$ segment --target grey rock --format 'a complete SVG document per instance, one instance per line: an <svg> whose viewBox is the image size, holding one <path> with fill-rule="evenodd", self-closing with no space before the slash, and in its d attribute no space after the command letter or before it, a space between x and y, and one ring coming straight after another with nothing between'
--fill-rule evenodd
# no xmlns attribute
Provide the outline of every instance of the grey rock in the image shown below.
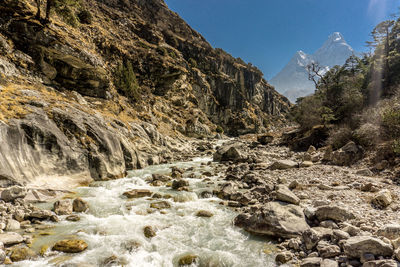
<svg viewBox="0 0 400 267"><path fill-rule="evenodd" d="M300 264L300 267L320 267L322 262L322 258L318 257L310 257L303 259Z"/></svg>
<svg viewBox="0 0 400 267"><path fill-rule="evenodd" d="M89 204L87 202L80 198L75 198L72 204L73 206L73 211L76 212L85 212L89 210Z"/></svg>
<svg viewBox="0 0 400 267"><path fill-rule="evenodd" d="M348 211L348 209L344 208L334 205L328 205L326 206L322 206L317 208L316 212L316 216L319 221L332 220L339 222L345 221L348 220L353 219L355 218L354 214Z"/></svg>
<svg viewBox="0 0 400 267"><path fill-rule="evenodd" d="M13 232L6 232L8 233L4 233L0 234L0 242L4 244L6 246L12 245L16 244L21 243L25 240L23 238L20 234Z"/></svg>
<svg viewBox="0 0 400 267"><path fill-rule="evenodd" d="M399 267L400 265L399 263L394 260L385 259L383 260L369 261L364 263L363 266L364 267Z"/></svg>
<svg viewBox="0 0 400 267"><path fill-rule="evenodd" d="M394 251L392 245L388 244L377 238L372 237L368 236L357 236L349 238L345 241L343 246L344 252L347 256L360 259L362 255L368 253L372 254L376 256L392 256Z"/></svg>
<svg viewBox="0 0 400 267"><path fill-rule="evenodd" d="M12 231L19 230L20 228L20 223L18 221L11 219L10 218L7 222L6 226L6 230L8 231Z"/></svg>
<svg viewBox="0 0 400 267"><path fill-rule="evenodd" d="M324 259L321 263L321 267L338 267L338 262L334 260L328 259Z"/></svg>
<svg viewBox="0 0 400 267"><path fill-rule="evenodd" d="M3 190L1 193L1 199L5 201L6 202L11 202L19 198L23 198L27 195L27 191L26 188L19 186L13 186Z"/></svg>
<svg viewBox="0 0 400 267"><path fill-rule="evenodd" d="M400 224L388 224L386 225L385 225L379 229L378 230L376 234L387 238L391 240L393 240L399 238L400 238Z"/></svg>
<svg viewBox="0 0 400 267"><path fill-rule="evenodd" d="M306 223L304 215L300 207L293 205L280 202L269 202L262 207L262 208L251 215L247 214L241 214L236 217L234 221L235 225L240 227L250 232L257 234L273 236L275 237L288 238L299 236L310 227Z"/></svg>
<svg viewBox="0 0 400 267"><path fill-rule="evenodd" d="M390 191L386 190L382 190L375 195L371 202L376 206L383 209L390 205L393 201Z"/></svg>
<svg viewBox="0 0 400 267"><path fill-rule="evenodd" d="M285 186L279 185L281 186L278 186L276 191L273 192L273 197L275 197L275 199L280 201L285 202L292 204L298 205L300 203L300 199L292 192Z"/></svg>
<svg viewBox="0 0 400 267"><path fill-rule="evenodd" d="M282 170L296 168L299 166L298 163L290 160L280 160L271 164L269 167L272 170Z"/></svg>
<svg viewBox="0 0 400 267"><path fill-rule="evenodd" d="M54 212L58 215L68 215L72 213L73 211L73 205L72 200L68 199L62 199L64 200L59 200L54 203Z"/></svg>

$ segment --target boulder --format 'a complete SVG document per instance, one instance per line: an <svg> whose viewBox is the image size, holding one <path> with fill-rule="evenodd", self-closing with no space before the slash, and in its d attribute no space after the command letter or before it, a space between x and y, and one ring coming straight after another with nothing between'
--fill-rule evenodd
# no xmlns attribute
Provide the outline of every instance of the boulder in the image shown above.
<svg viewBox="0 0 400 267"><path fill-rule="evenodd" d="M19 198L23 198L27 195L27 191L25 187L17 186L13 186L3 190L1 193L1 199L5 201L6 202L11 202Z"/></svg>
<svg viewBox="0 0 400 267"><path fill-rule="evenodd" d="M78 239L72 239L70 240L63 240L56 242L52 249L53 250L68 253L78 253L83 251L87 249L88 246L86 242L82 240Z"/></svg>
<svg viewBox="0 0 400 267"><path fill-rule="evenodd" d="M280 201L285 202L292 204L298 205L300 203L300 199L292 192L285 186L280 185L280 186L277 187L277 191L276 189L272 194L275 199Z"/></svg>
<svg viewBox="0 0 400 267"><path fill-rule="evenodd" d="M307 168L312 166L314 165L312 161L304 161L300 163L299 167L303 168Z"/></svg>
<svg viewBox="0 0 400 267"><path fill-rule="evenodd" d="M337 261L329 259L324 259L321 263L321 267L338 267L339 265Z"/></svg>
<svg viewBox="0 0 400 267"><path fill-rule="evenodd" d="M6 230L8 231L12 231L19 230L20 228L20 223L18 221L11 219L10 218L7 222L6 226Z"/></svg>
<svg viewBox="0 0 400 267"><path fill-rule="evenodd" d="M375 195L371 202L374 205L379 208L385 209L383 208L385 208L391 204L393 200L391 195L390 191L386 190L382 190Z"/></svg>
<svg viewBox="0 0 400 267"><path fill-rule="evenodd" d="M87 202L80 198L75 198L73 202L73 211L76 212L85 212L89 210L89 206Z"/></svg>
<svg viewBox="0 0 400 267"><path fill-rule="evenodd" d="M363 265L363 267L399 267L400 264L394 260L389 259L385 259L383 260L378 260L365 262Z"/></svg>
<svg viewBox="0 0 400 267"><path fill-rule="evenodd" d="M22 261L30 259L36 256L35 252L27 247L13 247L11 250L10 259L14 262Z"/></svg>
<svg viewBox="0 0 400 267"><path fill-rule="evenodd" d="M8 233L4 233L0 234L0 242L4 244L6 246L12 245L16 244L21 243L25 240L23 238L20 234L13 232L6 232Z"/></svg>
<svg viewBox="0 0 400 267"><path fill-rule="evenodd" d="M295 162L290 160L280 160L271 164L269 167L272 170L282 170L296 168L298 167L298 163Z"/></svg>
<svg viewBox="0 0 400 267"><path fill-rule="evenodd" d="M300 267L320 267L322 262L322 258L318 257L310 257L303 259L300 264Z"/></svg>
<svg viewBox="0 0 400 267"><path fill-rule="evenodd" d="M351 141L337 151L333 151L331 155L331 160L334 164L342 166L348 166L354 163L360 159L361 159L363 152L362 148L358 146L352 141Z"/></svg>
<svg viewBox="0 0 400 267"><path fill-rule="evenodd" d="M295 205L278 202L268 202L261 209L251 214L241 214L236 217L234 221L234 224L248 231L256 234L272 236L274 237L289 238L300 236L305 231L310 228L309 227L305 220L305 217L301 208Z"/></svg>
<svg viewBox="0 0 400 267"><path fill-rule="evenodd" d="M198 257L197 255L191 254L186 254L188 255L181 256L178 261L178 266L186 266L191 265L197 261Z"/></svg>
<svg viewBox="0 0 400 267"><path fill-rule="evenodd" d="M343 246L344 252L347 256L351 258L355 258L359 259L364 254L369 253L378 256L391 257L393 254L393 248L391 244L388 244L381 240L370 236L354 236L356 237L351 237L345 241Z"/></svg>
<svg viewBox="0 0 400 267"><path fill-rule="evenodd" d="M322 258L331 258L337 256L338 256L341 254L341 250L339 246L330 244L328 242L324 241L320 241L317 246L317 250L319 254Z"/></svg>
<svg viewBox="0 0 400 267"><path fill-rule="evenodd" d="M156 233L154 229L150 226L145 226L143 230L145 237L150 238L155 237L156 235Z"/></svg>
<svg viewBox="0 0 400 267"><path fill-rule="evenodd" d="M246 159L244 155L240 152L237 144L229 145L223 146L216 151L213 156L213 160L215 161L222 162L229 162L227 161L239 162L243 161Z"/></svg>
<svg viewBox="0 0 400 267"><path fill-rule="evenodd" d="M293 258L293 254L289 251L284 251L277 253L277 254L275 258L276 263L280 264L284 264L292 260Z"/></svg>
<svg viewBox="0 0 400 267"><path fill-rule="evenodd" d="M387 238L391 240L396 240L394 239L400 238L400 224L387 224L379 229L376 234Z"/></svg>
<svg viewBox="0 0 400 267"><path fill-rule="evenodd" d="M68 215L72 213L73 211L73 207L72 200L68 199L62 199L64 200L59 200L55 202L53 208L54 212L58 215Z"/></svg>
<svg viewBox="0 0 400 267"><path fill-rule="evenodd" d="M123 195L130 199L135 198L149 197L153 194L152 193L150 190L144 189L134 189L123 193Z"/></svg>
<svg viewBox="0 0 400 267"><path fill-rule="evenodd" d="M315 214L317 218L319 221L332 220L339 222L341 222L355 218L354 214L349 211L345 208L334 205L325 205L323 206L317 207Z"/></svg>
<svg viewBox="0 0 400 267"><path fill-rule="evenodd" d="M179 180L174 180L172 183L172 189L177 190L181 189L179 188L185 188L183 187L189 186L189 182L185 180L181 179Z"/></svg>
<svg viewBox="0 0 400 267"><path fill-rule="evenodd" d="M155 202L150 204L150 207L156 209L164 209L171 208L171 204L169 202L165 201L158 201L160 202Z"/></svg>
<svg viewBox="0 0 400 267"><path fill-rule="evenodd" d="M47 220L54 216L54 215L55 214L48 210L36 210L31 212L28 217L32 219Z"/></svg>
<svg viewBox="0 0 400 267"><path fill-rule="evenodd" d="M4 250L2 249L0 249L0 264L3 264L6 259L6 254Z"/></svg>

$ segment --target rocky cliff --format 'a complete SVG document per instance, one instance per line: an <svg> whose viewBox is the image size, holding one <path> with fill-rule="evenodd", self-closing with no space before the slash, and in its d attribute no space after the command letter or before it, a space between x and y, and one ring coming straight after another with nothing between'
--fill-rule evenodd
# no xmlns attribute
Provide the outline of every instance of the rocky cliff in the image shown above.
<svg viewBox="0 0 400 267"><path fill-rule="evenodd" d="M86 0L62 1L55 7L49 24L33 18L37 10L33 0L5 0L0 3L0 97L0 176L4 184L47 180L42 174L80 177L76 181L83 182L90 178L99 180L116 178L124 175L127 169L138 168L176 158L186 149L187 137L205 137L222 130L231 135L261 132L283 118L290 105L287 99L278 94L263 78L263 74L255 67L231 56L220 49L213 49L202 36L192 29L160 0L134 0L126 1Z"/></svg>

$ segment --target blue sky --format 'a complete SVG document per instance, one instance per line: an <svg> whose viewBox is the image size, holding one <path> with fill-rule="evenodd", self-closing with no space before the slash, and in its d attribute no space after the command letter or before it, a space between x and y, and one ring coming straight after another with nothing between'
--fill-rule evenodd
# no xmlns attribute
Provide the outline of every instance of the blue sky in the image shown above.
<svg viewBox="0 0 400 267"><path fill-rule="evenodd" d="M369 34L376 24L385 19L391 14L396 12L400 6L400 0L165 0L168 6L205 37L210 42L212 46L222 48L231 54L255 65L262 70L267 79L272 78L289 61L296 51L301 50L307 53L312 53L321 46L331 33L338 31L342 33L349 44L358 52L366 51L365 41L369 40Z"/></svg>

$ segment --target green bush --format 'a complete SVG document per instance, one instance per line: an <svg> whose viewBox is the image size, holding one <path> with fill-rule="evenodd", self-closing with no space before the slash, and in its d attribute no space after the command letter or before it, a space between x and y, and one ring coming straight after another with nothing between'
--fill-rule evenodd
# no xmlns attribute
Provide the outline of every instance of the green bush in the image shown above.
<svg viewBox="0 0 400 267"><path fill-rule="evenodd" d="M139 92L139 86L137 81L136 76L133 70L132 63L129 61L123 61L125 62L119 64L115 72L115 84L117 88L118 92L119 92L126 96L135 101L138 101L140 97Z"/></svg>
<svg viewBox="0 0 400 267"><path fill-rule="evenodd" d="M385 132L388 136L392 138L396 138L400 137L400 109L396 108L389 108L383 113L382 120L382 125L385 130Z"/></svg>
<svg viewBox="0 0 400 267"><path fill-rule="evenodd" d="M78 16L80 23L87 24L91 24L93 19L93 17L91 13L87 10L83 10L78 13Z"/></svg>
<svg viewBox="0 0 400 267"><path fill-rule="evenodd" d="M223 129L219 124L216 128L216 132L218 133L222 133L221 134L225 131Z"/></svg>
<svg viewBox="0 0 400 267"><path fill-rule="evenodd" d="M54 8L57 14L68 24L76 28L79 24L78 18L77 17L73 10L73 8L79 8L81 5L81 0L55 0L54 3Z"/></svg>
<svg viewBox="0 0 400 267"><path fill-rule="evenodd" d="M347 144L350 141L352 141L353 137L352 131L348 126L344 125L336 127L330 131L330 134L327 143L332 146L333 149L335 150L340 148Z"/></svg>

